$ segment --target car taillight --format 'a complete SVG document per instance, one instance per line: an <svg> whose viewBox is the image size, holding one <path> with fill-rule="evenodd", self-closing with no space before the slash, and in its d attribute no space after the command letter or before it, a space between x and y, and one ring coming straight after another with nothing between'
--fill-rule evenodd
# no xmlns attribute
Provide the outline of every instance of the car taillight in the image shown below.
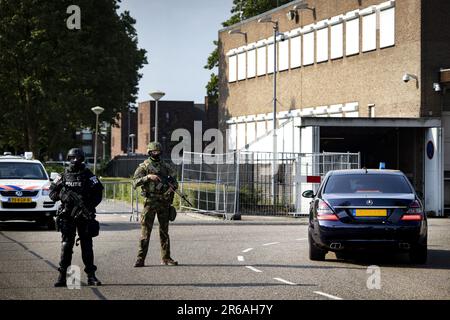
<svg viewBox="0 0 450 320"><path fill-rule="evenodd" d="M401 220L406 221L419 221L423 219L423 210L420 204L417 200L414 200L410 205L408 209L404 215L402 216Z"/></svg>
<svg viewBox="0 0 450 320"><path fill-rule="evenodd" d="M317 208L317 216L318 220L338 221L339 220L338 218L333 211L324 200L319 200Z"/></svg>

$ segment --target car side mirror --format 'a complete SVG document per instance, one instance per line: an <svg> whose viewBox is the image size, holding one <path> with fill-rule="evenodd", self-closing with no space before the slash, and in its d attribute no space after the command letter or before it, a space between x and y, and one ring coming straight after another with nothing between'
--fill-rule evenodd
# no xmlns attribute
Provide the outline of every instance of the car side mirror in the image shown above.
<svg viewBox="0 0 450 320"><path fill-rule="evenodd" d="M50 181L51 181L55 180L58 175L58 173L56 172L51 172L50 177Z"/></svg>
<svg viewBox="0 0 450 320"><path fill-rule="evenodd" d="M315 195L313 190L307 190L303 192L302 195L303 197L308 198L314 198Z"/></svg>

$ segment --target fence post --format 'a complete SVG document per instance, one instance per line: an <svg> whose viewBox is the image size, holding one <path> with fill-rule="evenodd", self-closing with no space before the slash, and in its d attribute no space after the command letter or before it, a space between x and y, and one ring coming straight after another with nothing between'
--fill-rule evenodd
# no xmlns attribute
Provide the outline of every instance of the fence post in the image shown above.
<svg viewBox="0 0 450 320"><path fill-rule="evenodd" d="M240 179L239 175L240 165L240 152L238 149L236 152L235 150L236 159L235 164L236 162L236 168L235 187L235 193L234 206L234 210L233 214L235 217L237 213L238 215L239 209L239 194L238 192Z"/></svg>
<svg viewBox="0 0 450 320"><path fill-rule="evenodd" d="M198 186L197 191L198 189L198 193L197 198L198 199L197 204L197 209L200 210L200 185L202 173L203 165L203 161L202 154L200 154L200 163L199 178L197 182Z"/></svg>
<svg viewBox="0 0 450 320"><path fill-rule="evenodd" d="M184 175L185 155L185 151L183 150L182 166L181 173L181 185L180 192L183 194ZM180 196L179 198L179 210L181 210L182 204L182 200Z"/></svg>

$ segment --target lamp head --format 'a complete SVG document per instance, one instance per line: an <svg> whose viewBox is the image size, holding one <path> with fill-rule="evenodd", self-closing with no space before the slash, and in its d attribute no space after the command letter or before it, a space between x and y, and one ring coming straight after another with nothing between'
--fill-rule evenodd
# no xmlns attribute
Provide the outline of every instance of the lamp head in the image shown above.
<svg viewBox="0 0 450 320"><path fill-rule="evenodd" d="M156 92L151 92L150 95L154 100L159 101L165 94L164 92L160 91L154 91Z"/></svg>
<svg viewBox="0 0 450 320"><path fill-rule="evenodd" d="M101 114L104 110L105 109L99 106L97 106L90 109L97 115Z"/></svg>

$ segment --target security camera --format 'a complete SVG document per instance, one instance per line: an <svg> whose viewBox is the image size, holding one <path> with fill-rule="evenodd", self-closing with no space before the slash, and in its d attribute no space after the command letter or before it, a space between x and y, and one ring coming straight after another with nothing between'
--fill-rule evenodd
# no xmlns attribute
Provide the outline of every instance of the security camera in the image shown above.
<svg viewBox="0 0 450 320"><path fill-rule="evenodd" d="M402 80L406 83L410 81L411 80L411 76L410 75L406 73L405 75L404 73Z"/></svg>

